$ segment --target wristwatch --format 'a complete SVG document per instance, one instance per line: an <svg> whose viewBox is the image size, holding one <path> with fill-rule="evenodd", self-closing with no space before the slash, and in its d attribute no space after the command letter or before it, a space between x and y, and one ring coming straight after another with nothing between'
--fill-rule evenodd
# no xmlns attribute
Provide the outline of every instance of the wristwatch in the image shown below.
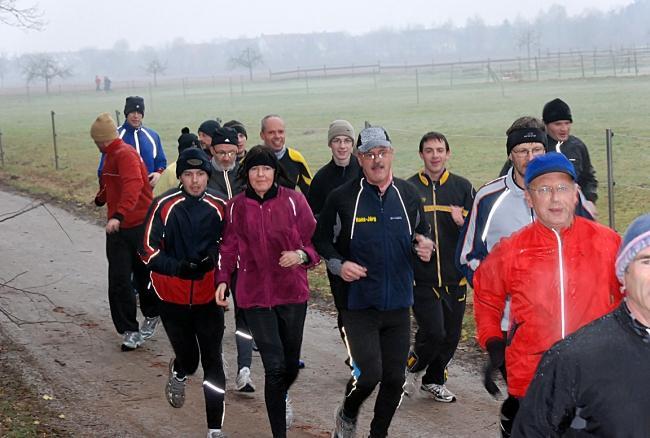
<svg viewBox="0 0 650 438"><path fill-rule="evenodd" d="M296 251L300 258L301 264L307 264L309 261L309 259L305 251L304 251L300 249L298 250L296 250Z"/></svg>

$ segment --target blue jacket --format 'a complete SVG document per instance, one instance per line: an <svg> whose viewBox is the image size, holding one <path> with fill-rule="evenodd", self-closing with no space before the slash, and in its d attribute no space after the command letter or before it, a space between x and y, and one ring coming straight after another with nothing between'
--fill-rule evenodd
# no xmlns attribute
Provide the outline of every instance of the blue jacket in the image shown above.
<svg viewBox="0 0 650 438"><path fill-rule="evenodd" d="M139 128L135 128L126 121L118 130L119 137L126 143L134 147L141 157L149 173L152 173L157 171L162 173L167 167L167 161L159 134L150 128L143 126ZM104 156L102 153L98 169L98 174L100 176L104 161Z"/></svg>
<svg viewBox="0 0 650 438"><path fill-rule="evenodd" d="M389 310L408 308L413 304L413 264L414 260L413 243L415 233L429 235L429 229L416 188L406 181L395 178L384 194L380 196L378 187L370 184L363 178L356 178L335 189L328 197L318 219L317 231L312 239L316 249L327 262L328 269L333 275L334 281L331 285L337 307L358 310L368 309ZM367 268L367 277L347 283L340 277L341 265L346 261L351 261Z"/></svg>

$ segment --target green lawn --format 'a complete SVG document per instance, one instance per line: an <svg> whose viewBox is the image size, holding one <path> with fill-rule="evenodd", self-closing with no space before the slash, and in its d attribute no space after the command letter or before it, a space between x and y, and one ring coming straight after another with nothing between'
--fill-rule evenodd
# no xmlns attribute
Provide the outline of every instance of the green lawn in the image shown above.
<svg viewBox="0 0 650 438"><path fill-rule="evenodd" d="M160 132L169 159L176 158L176 140L183 126L189 126L193 132L206 118L239 119L247 125L250 146L258 142L259 119L267 113L278 113L286 120L288 143L302 151L314 171L327 161L326 132L329 121L338 118L349 119L358 130L366 120L386 127L397 149L396 174L405 178L419 168L417 144L422 134L432 129L447 134L452 146L451 170L467 177L477 186L495 177L505 158L505 130L515 118L524 115L539 115L545 101L559 96L569 103L574 115L574 133L587 142L600 182L600 221L607 222L605 127L615 131L614 169L616 178L615 203L618 231L622 230L633 217L648 210L648 180L646 176L650 158L643 147L650 139L650 127L646 121L650 110L650 77L530 82L505 82L502 87L494 83L456 85L451 89L432 74L420 73L420 103L417 105L414 75L378 75L376 81L370 76L266 82L244 84L244 94L237 85L231 97L228 84L187 88L184 97L181 87L117 90L108 95L92 91L50 95L7 95L0 97L0 129L3 134L5 165L0 174L3 181L25 191L50 195L63 200L91 202L96 186L96 168L98 153L88 134L90 124L99 112L121 110L127 95L142 94L146 101L145 123ZM50 110L55 111L61 171L54 171Z"/></svg>

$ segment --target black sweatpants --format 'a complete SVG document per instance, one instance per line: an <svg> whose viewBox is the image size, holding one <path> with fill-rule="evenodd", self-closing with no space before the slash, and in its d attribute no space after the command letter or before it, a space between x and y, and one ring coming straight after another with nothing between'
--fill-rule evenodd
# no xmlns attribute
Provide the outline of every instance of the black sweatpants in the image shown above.
<svg viewBox="0 0 650 438"><path fill-rule="evenodd" d="M271 308L257 308L243 309L244 315L259 351L264 366L265 376L265 401L272 432L274 438L286 438L286 420L285 413L287 392L297 377L299 371L298 364L302 342L307 303L279 305Z"/></svg>
<svg viewBox="0 0 650 438"><path fill-rule="evenodd" d="M370 396L377 384L381 382L374 409L374 416L371 423L370 436L374 438L387 436L392 417L400 403L403 392L404 374L409 347L410 319L409 308L395 310L381 311L373 309L361 310L342 310L343 330L354 367L351 378L347 384L343 409L346 417L356 418L363 402Z"/></svg>
<svg viewBox="0 0 650 438"><path fill-rule="evenodd" d="M466 286L449 286L441 288L424 287L415 285L414 290L414 299L413 312L418 325L418 330L415 336L414 351L418 359L415 365L411 367L410 371L415 372L427 369L422 379L422 384L444 384L446 379L446 368L454 355L460 339L466 304Z"/></svg>
<svg viewBox="0 0 650 438"><path fill-rule="evenodd" d="M190 306L161 302L160 309L160 316L175 355L174 368L178 377L183 377L193 374L197 370L200 358L204 374L203 388L208 428L221 429L224 410L225 378L221 354L221 346L224 330L224 315L223 308L218 306L214 302Z"/></svg>
<svg viewBox="0 0 650 438"><path fill-rule="evenodd" d="M138 254L138 247L142 245L144 225L131 228L122 228L113 234L106 234L106 254L108 261L108 295L111 314L114 325L118 333L122 334L126 331L138 331L137 311L136 298L133 292L134 285L138 292L141 310L144 316L149 317L159 316L159 299L153 290L149 288L149 272Z"/></svg>
<svg viewBox="0 0 650 438"><path fill-rule="evenodd" d="M231 278L230 289L233 300L235 321L235 336L236 342L238 371L247 366L250 369L252 362L252 347L253 343L251 334L246 321L244 313L237 305L236 292L237 271L235 271Z"/></svg>

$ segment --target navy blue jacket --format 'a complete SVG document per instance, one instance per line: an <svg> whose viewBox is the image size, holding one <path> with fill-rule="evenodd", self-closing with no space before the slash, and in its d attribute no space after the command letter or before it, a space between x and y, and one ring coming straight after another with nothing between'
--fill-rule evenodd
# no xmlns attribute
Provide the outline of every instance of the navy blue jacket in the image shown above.
<svg viewBox="0 0 650 438"><path fill-rule="evenodd" d="M413 246L415 232L428 236L430 228L424 217L424 213L415 187L403 180L395 178L384 194L380 195L378 187L370 184L362 177L347 182L330 193L319 216L316 232L312 240L319 254L326 260L328 269L335 280L331 286L337 308L355 310L371 309L388 310L407 308L413 304L414 253ZM359 280L347 283L340 277L341 267L345 261L351 261L367 268L367 276Z"/></svg>

